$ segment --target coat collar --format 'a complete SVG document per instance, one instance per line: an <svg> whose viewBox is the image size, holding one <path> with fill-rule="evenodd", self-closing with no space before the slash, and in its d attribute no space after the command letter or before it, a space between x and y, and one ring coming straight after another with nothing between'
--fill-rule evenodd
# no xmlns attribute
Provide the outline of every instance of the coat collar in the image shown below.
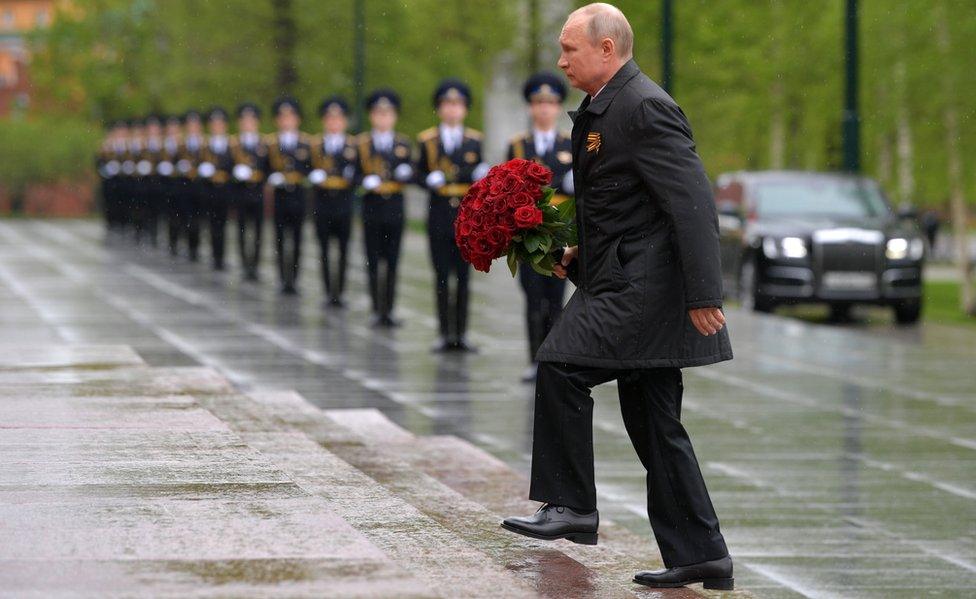
<svg viewBox="0 0 976 599"><path fill-rule="evenodd" d="M577 110L568 112L574 122L581 112L586 112L601 115L609 106L617 93L634 77L641 71L634 60L630 59L615 73L595 99L587 95Z"/></svg>

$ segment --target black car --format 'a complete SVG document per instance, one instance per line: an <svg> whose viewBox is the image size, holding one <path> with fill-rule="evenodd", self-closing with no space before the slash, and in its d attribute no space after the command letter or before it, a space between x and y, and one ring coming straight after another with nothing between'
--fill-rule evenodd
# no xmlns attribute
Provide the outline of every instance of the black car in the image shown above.
<svg viewBox="0 0 976 599"><path fill-rule="evenodd" d="M922 269L927 248L911 213L895 214L876 181L856 175L781 171L726 173L717 179L715 196L718 207L722 246L723 273L727 290L737 295L746 307L765 313L781 304L828 303L835 317L843 318L854 303L891 306L899 323L916 323L922 308Z"/></svg>

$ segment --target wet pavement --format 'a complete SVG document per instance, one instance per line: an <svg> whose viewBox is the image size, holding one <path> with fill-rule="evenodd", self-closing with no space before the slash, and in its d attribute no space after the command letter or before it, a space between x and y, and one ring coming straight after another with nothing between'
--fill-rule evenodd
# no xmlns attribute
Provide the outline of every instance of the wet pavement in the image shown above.
<svg viewBox="0 0 976 599"><path fill-rule="evenodd" d="M728 314L736 360L717 366L685 370L684 420L690 432L736 565L736 583L762 597L900 597L969 595L976 582L976 350L971 330L934 326L886 331L849 330L730 310ZM129 346L154 367L207 366L219 370L242 392L293 389L322 408L376 408L406 430L423 435L458 435L520 471L528 471L533 390L517 381L526 363L521 294L503 265L474 280L472 339L482 350L473 356L440 356L427 351L434 340L431 276L423 237L407 236L398 310L405 326L393 331L376 331L367 326L368 303L358 253L351 270L350 308L341 312L323 308L314 246L307 245L300 298L278 296L269 259L264 266L262 284L244 284L234 272L212 273L204 266L170 259L161 252L104 244L101 225L94 221L0 221L0 294L4 301L2 345L117 344ZM651 540L644 510L643 475L624 432L612 384L595 389L595 446L601 515ZM41 354L30 371L0 372L0 389L28 385L56 396L61 386ZM66 468L38 476L37 485L94 472ZM139 390L138 379L113 382L118 389ZM71 404L50 411L51 423L66 414ZM93 419L112 408L91 406ZM196 426L195 416L172 426ZM29 407L10 404L11 415ZM64 514L54 514L50 522L65 522ZM98 549L79 542L79 552Z"/></svg>

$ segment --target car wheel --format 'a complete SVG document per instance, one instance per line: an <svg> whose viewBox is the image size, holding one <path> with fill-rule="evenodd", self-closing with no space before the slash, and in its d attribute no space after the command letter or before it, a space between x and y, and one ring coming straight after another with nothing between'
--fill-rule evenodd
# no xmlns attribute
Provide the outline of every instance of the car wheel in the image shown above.
<svg viewBox="0 0 976 599"><path fill-rule="evenodd" d="M916 324L921 316L922 302L919 297L918 299L909 299L898 302L894 307L895 317L898 324Z"/></svg>
<svg viewBox="0 0 976 599"><path fill-rule="evenodd" d="M775 307L775 303L768 297L759 293L756 287L756 266L754 260L747 260L742 264L738 289L740 295L739 299L743 309L766 313L772 312Z"/></svg>

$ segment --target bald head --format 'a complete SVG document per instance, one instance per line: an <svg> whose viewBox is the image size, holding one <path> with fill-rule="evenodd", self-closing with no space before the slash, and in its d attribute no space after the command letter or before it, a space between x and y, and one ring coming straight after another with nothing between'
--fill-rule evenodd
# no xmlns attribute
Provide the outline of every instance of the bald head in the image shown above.
<svg viewBox="0 0 976 599"><path fill-rule="evenodd" d="M602 88L624 63L631 59L633 50L633 31L624 14L614 6L604 3L593 3L578 9L569 15L560 35L561 52L558 64L573 86L584 91L592 96Z"/></svg>
<svg viewBox="0 0 976 599"><path fill-rule="evenodd" d="M597 44L606 39L611 40L618 56L624 61L628 60L632 57L634 35L628 20L621 10L608 3L592 3L578 9L569 15L567 22L578 19L583 23L592 43Z"/></svg>

